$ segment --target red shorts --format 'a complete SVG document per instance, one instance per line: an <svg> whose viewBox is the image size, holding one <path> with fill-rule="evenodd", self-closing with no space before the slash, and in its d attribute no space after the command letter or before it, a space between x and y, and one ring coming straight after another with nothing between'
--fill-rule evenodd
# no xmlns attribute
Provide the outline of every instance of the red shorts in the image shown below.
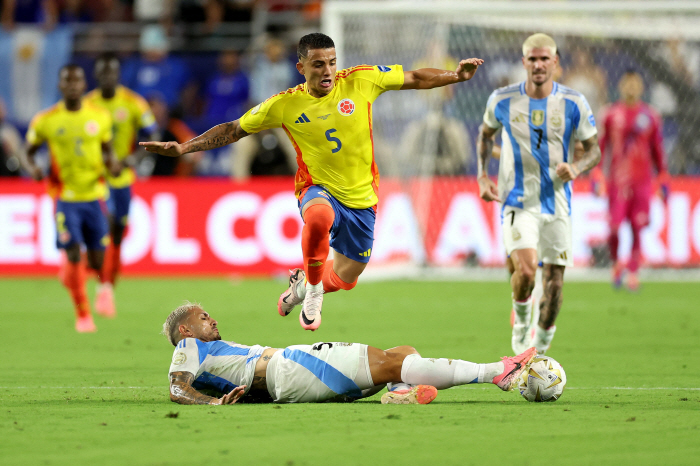
<svg viewBox="0 0 700 466"><path fill-rule="evenodd" d="M609 185L608 187L610 222L610 229L616 231L625 219L629 220L632 225L640 228L649 224L649 212L652 189L652 185L644 185L632 187L620 187Z"/></svg>

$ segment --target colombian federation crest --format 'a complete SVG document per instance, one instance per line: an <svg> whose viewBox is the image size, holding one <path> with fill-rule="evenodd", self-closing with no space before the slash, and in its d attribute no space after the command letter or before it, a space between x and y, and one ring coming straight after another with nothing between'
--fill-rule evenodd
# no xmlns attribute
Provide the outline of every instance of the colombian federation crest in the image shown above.
<svg viewBox="0 0 700 466"><path fill-rule="evenodd" d="M349 116L350 115L354 112L355 108L355 106L354 102L350 99L342 99L338 104L337 108L340 114L345 116Z"/></svg>
<svg viewBox="0 0 700 466"><path fill-rule="evenodd" d="M113 116L115 121L120 122L120 123L125 121L128 119L129 115L128 109L127 109L123 107L119 107L114 110Z"/></svg>
<svg viewBox="0 0 700 466"><path fill-rule="evenodd" d="M545 115L544 110L533 110L531 114L531 120L533 125L538 126L542 125L543 124L545 119Z"/></svg>
<svg viewBox="0 0 700 466"><path fill-rule="evenodd" d="M84 129L86 133L90 136L96 136L99 132L99 124L94 120L90 120L85 123Z"/></svg>

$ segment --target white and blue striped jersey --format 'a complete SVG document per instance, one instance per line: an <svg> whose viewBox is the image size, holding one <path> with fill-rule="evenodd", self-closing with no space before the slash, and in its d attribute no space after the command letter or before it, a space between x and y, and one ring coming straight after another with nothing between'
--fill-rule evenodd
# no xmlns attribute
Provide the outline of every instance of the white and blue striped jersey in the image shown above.
<svg viewBox="0 0 700 466"><path fill-rule="evenodd" d="M250 390L256 364L265 349L270 348L257 345L247 346L227 341L204 342L194 338L187 338L180 341L176 347L168 374L181 371L194 373L195 379L192 385L197 389L214 389L222 393L227 393L238 386L246 385L246 393Z"/></svg>
<svg viewBox="0 0 700 466"><path fill-rule="evenodd" d="M556 173L557 163L572 161L575 139L584 141L597 134L594 117L588 102L582 94L555 82L551 95L542 99L532 99L525 93L525 82L498 89L489 98L483 120L486 125L495 129L503 128L502 143L498 180L499 196L503 201L503 206L512 206L536 213L564 216L571 215L571 182L563 183Z"/></svg>

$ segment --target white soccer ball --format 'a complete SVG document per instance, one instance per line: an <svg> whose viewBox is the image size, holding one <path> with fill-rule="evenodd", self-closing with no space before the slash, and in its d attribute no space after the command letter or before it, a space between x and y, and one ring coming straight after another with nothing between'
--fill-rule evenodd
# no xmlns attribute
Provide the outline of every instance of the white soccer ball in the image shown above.
<svg viewBox="0 0 700 466"><path fill-rule="evenodd" d="M523 373L518 387L521 395L527 400L533 402L550 402L555 401L561 396L566 384L566 375L564 369L557 361L550 357L537 355L534 359L528 371Z"/></svg>

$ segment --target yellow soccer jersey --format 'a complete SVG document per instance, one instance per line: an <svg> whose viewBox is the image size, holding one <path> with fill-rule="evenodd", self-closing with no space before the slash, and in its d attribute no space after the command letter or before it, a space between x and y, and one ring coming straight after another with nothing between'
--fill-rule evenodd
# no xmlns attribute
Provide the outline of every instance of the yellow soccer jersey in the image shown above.
<svg viewBox="0 0 700 466"><path fill-rule="evenodd" d="M399 65L387 66L362 65L337 72L334 87L330 94L319 99L309 95L306 83L271 97L259 105L253 108L240 118L240 125L245 132L252 133L275 127L283 127L297 152L298 169L295 180L295 194L299 196L302 190L311 185L323 185L338 201L351 208L366 208L376 205L379 174L374 159L372 127L372 102L385 91L400 89L404 82L403 68Z"/></svg>
<svg viewBox="0 0 700 466"><path fill-rule="evenodd" d="M123 160L133 152L139 129L150 131L155 131L155 118L146 100L138 94L123 86L118 86L112 99L103 99L100 89L95 89L86 95L86 99L95 104L109 110L113 121L113 147L118 159ZM107 179L109 184L117 189L132 185L136 176L131 168L125 168L118 177L114 178L108 174Z"/></svg>
<svg viewBox="0 0 700 466"><path fill-rule="evenodd" d="M50 193L64 201L81 202L90 201L105 198L106 190L103 180L105 173L101 144L112 139L112 121L108 111L84 100L79 111L68 111L62 101L50 108L37 114L31 121L26 137L28 144L37 145L47 142L51 156Z"/></svg>

